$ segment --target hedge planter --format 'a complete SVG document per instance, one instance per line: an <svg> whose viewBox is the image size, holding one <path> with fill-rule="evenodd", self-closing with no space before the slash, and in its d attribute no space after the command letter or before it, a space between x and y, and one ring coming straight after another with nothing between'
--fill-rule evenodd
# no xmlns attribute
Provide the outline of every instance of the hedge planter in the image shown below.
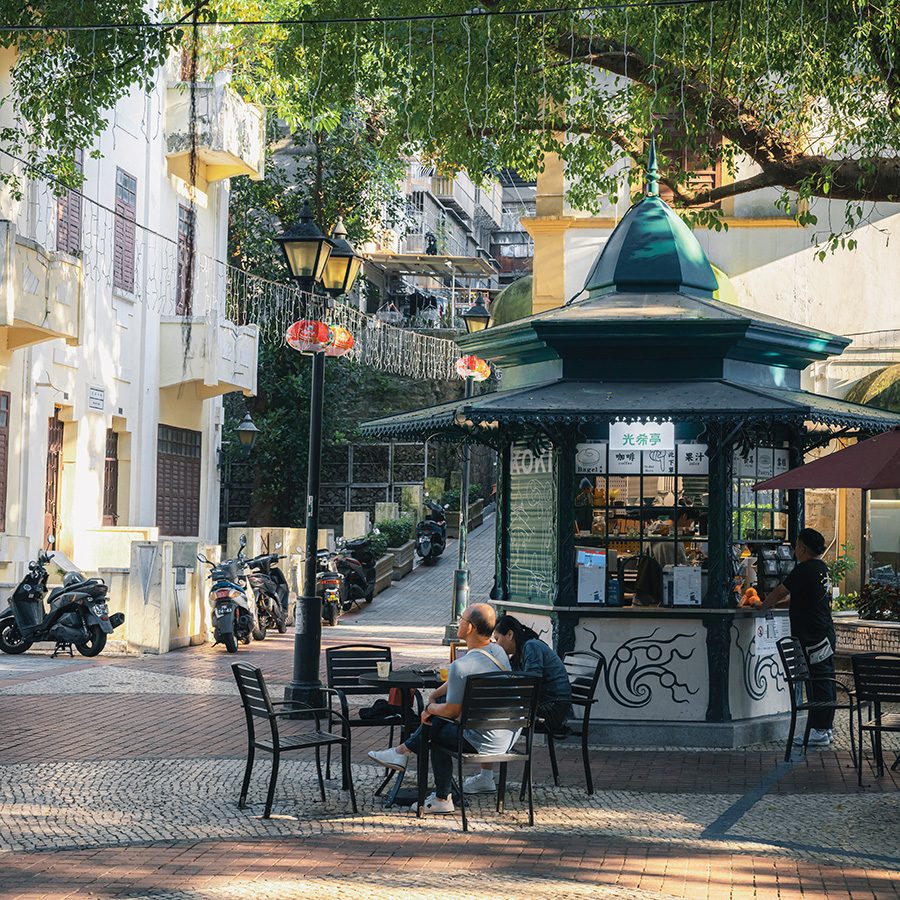
<svg viewBox="0 0 900 900"><path fill-rule="evenodd" d="M392 585L394 565L394 553L388 552L376 561L375 570L375 583L373 596L377 595Z"/></svg>
<svg viewBox="0 0 900 900"><path fill-rule="evenodd" d="M389 547L387 552L393 555L393 566L392 579L396 581L400 580L412 571L413 565L415 545L415 541L411 540L406 542L399 547L393 548Z"/></svg>
<svg viewBox="0 0 900 900"><path fill-rule="evenodd" d="M900 622L889 622L865 620L834 615L837 641L837 655L848 656L858 653L880 652L891 653L900 653Z"/></svg>
<svg viewBox="0 0 900 900"><path fill-rule="evenodd" d="M468 529L470 533L483 523L483 501L479 499L469 505L468 516L469 516ZM460 511L448 511L446 514L447 530L447 538L458 539L459 535L460 517Z"/></svg>

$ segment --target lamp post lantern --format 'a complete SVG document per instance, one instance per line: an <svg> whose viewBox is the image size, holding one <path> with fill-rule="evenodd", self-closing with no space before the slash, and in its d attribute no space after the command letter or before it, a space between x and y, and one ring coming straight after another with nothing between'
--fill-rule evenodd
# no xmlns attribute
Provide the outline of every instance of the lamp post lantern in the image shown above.
<svg viewBox="0 0 900 900"><path fill-rule="evenodd" d="M321 685L319 674L321 647L321 603L316 594L316 567L317 563L325 355L341 356L353 349L353 337L342 328L330 328L324 323L312 320L301 320L291 325L286 337L289 346L312 357L308 469L306 500L306 539L302 593L297 602L292 680L285 690L285 701L297 701L315 707L321 706ZM335 241L326 237L313 220L308 205L304 204L299 223L276 239L281 245L291 274L303 288L312 292L320 283L333 298L350 291L360 270L361 260L347 241L342 222L335 229Z"/></svg>
<svg viewBox="0 0 900 900"><path fill-rule="evenodd" d="M470 445L464 442L462 448L462 467L460 487L460 516L457 569L455 570L451 606L451 618L445 627L443 643L448 644L456 640L459 619L469 602L469 573L467 555L468 518L470 475ZM466 356L457 361L457 374L464 378L466 402L473 396L475 382L484 380L491 374L488 365L478 357ZM472 333L486 328L491 316L480 297L476 303L462 314L468 332Z"/></svg>

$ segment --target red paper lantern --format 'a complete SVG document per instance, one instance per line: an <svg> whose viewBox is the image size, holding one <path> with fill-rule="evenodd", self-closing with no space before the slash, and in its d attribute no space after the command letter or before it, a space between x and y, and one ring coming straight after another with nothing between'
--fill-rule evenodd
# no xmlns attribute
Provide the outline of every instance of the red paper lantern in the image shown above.
<svg viewBox="0 0 900 900"><path fill-rule="evenodd" d="M325 351L326 356L333 357L344 356L352 350L355 342L352 334L347 329L340 326L330 326L331 340L329 345Z"/></svg>
<svg viewBox="0 0 900 900"><path fill-rule="evenodd" d="M462 378L471 378L477 382L483 381L490 377L491 372L489 364L485 360L473 355L468 355L462 357L457 360L455 368L458 375Z"/></svg>
<svg viewBox="0 0 900 900"><path fill-rule="evenodd" d="M324 323L317 320L304 320L295 321L287 331L285 339L287 344L297 351L306 353L324 351L330 342L330 328Z"/></svg>

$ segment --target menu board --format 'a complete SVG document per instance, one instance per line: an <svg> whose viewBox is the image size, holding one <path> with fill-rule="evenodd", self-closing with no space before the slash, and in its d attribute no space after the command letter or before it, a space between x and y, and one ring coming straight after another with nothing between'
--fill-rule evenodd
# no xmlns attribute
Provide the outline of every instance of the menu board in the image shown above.
<svg viewBox="0 0 900 900"><path fill-rule="evenodd" d="M511 449L510 490L509 588L511 600L553 605L557 589L557 552L556 541L557 495L553 449L549 448L537 453L527 445L516 443Z"/></svg>

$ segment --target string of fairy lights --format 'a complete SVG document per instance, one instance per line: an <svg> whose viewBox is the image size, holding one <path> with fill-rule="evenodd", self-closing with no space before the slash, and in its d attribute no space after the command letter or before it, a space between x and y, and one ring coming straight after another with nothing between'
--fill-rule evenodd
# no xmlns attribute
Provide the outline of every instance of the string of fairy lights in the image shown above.
<svg viewBox="0 0 900 900"><path fill-rule="evenodd" d="M177 240L157 230L129 219L137 234L133 259L124 271L116 268L116 221L123 215L85 192L77 191L81 204L80 248L82 290L96 297L110 297L120 326L128 327L142 306L160 316L227 318L239 326L257 326L260 338L275 346L283 344L288 325L300 318L317 319L349 329L357 342L347 358L380 371L421 379L448 380L455 378L454 365L459 353L454 341L392 325L351 305L349 298L327 307L324 299L289 284L277 283L241 270L198 249L194 235L192 260L188 251L191 242ZM25 161L18 161L26 180L23 192L24 215L18 217L19 234L43 246L55 246L59 198L49 177L41 177ZM188 288L185 271L193 272Z"/></svg>

